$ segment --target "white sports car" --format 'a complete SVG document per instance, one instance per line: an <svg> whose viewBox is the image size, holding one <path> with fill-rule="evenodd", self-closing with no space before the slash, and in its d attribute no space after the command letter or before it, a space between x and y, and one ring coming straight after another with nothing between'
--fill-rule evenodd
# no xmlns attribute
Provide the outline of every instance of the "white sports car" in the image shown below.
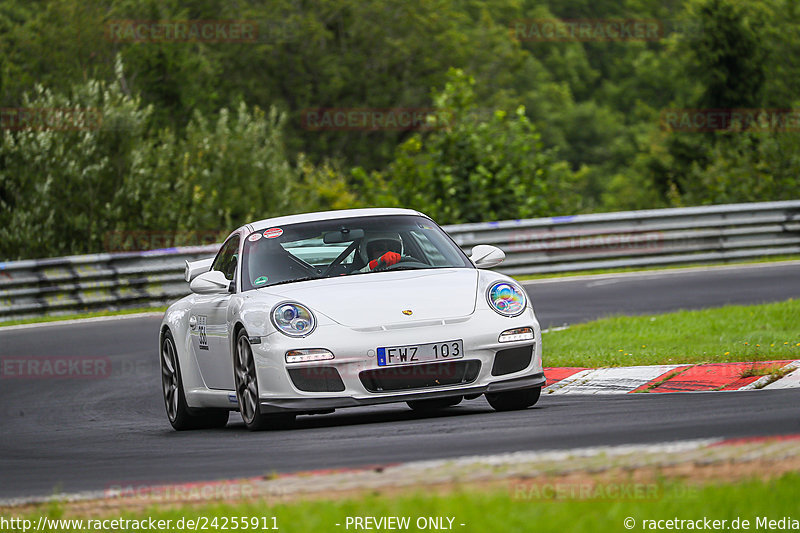
<svg viewBox="0 0 800 533"><path fill-rule="evenodd" d="M542 367L540 327L524 290L510 277L483 269L495 266L505 258L501 249L483 244L474 247L469 258L429 216L408 209L358 209L278 217L244 225L228 237L215 257L186 264L186 278L193 293L167 308L159 333L163 393L168 417L174 429L221 427L227 424L230 411L239 411L248 429L285 425L299 414L327 413L339 408L405 401L414 410L441 409L484 394L495 410L524 409L536 403L545 380Z"/></svg>

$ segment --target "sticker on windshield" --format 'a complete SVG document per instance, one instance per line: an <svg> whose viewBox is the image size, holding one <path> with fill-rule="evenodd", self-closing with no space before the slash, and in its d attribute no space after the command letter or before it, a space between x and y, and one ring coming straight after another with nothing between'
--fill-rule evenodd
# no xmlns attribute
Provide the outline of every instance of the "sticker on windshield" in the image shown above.
<svg viewBox="0 0 800 533"><path fill-rule="evenodd" d="M253 233L255 234L251 234L248 238L248 241L253 242L260 240L262 238L262 234L260 233Z"/></svg>
<svg viewBox="0 0 800 533"><path fill-rule="evenodd" d="M283 234L283 230L280 228L271 228L264 231L263 236L270 239L279 237Z"/></svg>
<svg viewBox="0 0 800 533"><path fill-rule="evenodd" d="M264 276L263 276L256 278L253 283L254 286L262 285L268 282L268 277Z"/></svg>

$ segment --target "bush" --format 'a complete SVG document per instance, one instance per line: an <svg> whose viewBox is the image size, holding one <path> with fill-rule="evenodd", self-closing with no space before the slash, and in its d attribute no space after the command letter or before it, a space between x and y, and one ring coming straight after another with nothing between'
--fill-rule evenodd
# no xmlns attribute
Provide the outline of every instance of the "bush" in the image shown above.
<svg viewBox="0 0 800 533"><path fill-rule="evenodd" d="M356 176L366 199L378 199L382 204L401 205L417 209L446 224L543 216L573 212L581 205L575 175L565 162L557 160L553 151L544 148L541 137L521 106L511 112L496 110L486 118L475 105L474 80L459 70L451 70L448 82L443 90L434 96L436 112L430 119L431 132L415 134L399 146L394 160L384 173L373 172L369 179L364 171L356 170ZM381 193L387 185L391 187L392 194Z"/></svg>
<svg viewBox="0 0 800 533"><path fill-rule="evenodd" d="M241 104L232 112L224 108L212 119L197 112L180 138L170 129L155 131L150 127L151 107L143 107L139 99L125 94L117 83L90 81L73 87L69 94L61 94L39 87L23 101L25 110L78 109L100 117L100 122L82 128L53 129L41 126L4 132L0 149L0 257L7 259L38 257L102 251L110 231L142 231L229 230L247 221L298 211L305 206L291 198L305 189L285 155L282 135L283 117L274 108L267 112ZM310 187L327 188L324 169ZM304 175L316 176L316 170L305 168Z"/></svg>
<svg viewBox="0 0 800 533"><path fill-rule="evenodd" d="M65 116L48 125L40 122L24 129L4 131L0 148L0 258L38 257L97 251L102 249L103 235L113 227L115 214L120 212L120 202L126 201L117 194L129 171L145 132L151 109L140 105L139 99L123 94L118 84L90 81L73 88L69 95L56 93L39 86L23 98L22 112L51 118L59 113L52 110L73 110L76 116L90 117L87 123L72 126Z"/></svg>

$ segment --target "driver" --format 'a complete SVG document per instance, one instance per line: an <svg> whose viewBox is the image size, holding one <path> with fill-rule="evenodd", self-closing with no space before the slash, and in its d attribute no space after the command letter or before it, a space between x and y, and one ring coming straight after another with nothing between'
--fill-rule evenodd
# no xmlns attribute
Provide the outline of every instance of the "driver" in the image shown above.
<svg viewBox="0 0 800 533"><path fill-rule="evenodd" d="M361 240L359 253L366 266L360 271L367 272L377 270L391 266L400 262L402 250L402 241L399 234L390 232L375 232L367 235Z"/></svg>

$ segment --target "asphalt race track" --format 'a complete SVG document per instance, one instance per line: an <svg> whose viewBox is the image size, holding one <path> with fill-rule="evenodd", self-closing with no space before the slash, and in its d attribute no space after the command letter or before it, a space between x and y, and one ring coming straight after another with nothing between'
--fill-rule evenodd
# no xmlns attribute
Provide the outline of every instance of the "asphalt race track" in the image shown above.
<svg viewBox="0 0 800 533"><path fill-rule="evenodd" d="M108 358L112 374L101 379L0 379L0 498L51 494L56 490L70 492L146 483L152 484L262 475L269 473L527 450L567 448L608 444L660 442L681 439L799 433L798 391L598 396L543 396L535 408L520 412L494 413L483 398L465 402L441 415L427 416L412 412L403 404L339 411L333 414L300 417L294 429L250 434L235 413L226 429L177 433L168 425L161 396L156 340L158 317L0 330L0 357L51 356L79 356ZM800 265L793 263L731 268L525 283L544 328L612 314L633 314L718 306L730 303L759 303L800 297Z"/></svg>

